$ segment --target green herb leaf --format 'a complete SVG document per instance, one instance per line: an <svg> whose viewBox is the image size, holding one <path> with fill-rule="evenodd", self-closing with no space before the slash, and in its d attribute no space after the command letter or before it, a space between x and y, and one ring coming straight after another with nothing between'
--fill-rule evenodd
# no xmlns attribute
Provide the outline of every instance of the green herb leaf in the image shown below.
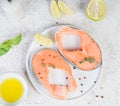
<svg viewBox="0 0 120 106"><path fill-rule="evenodd" d="M57 67L53 66L51 67L55 69Z"/></svg>
<svg viewBox="0 0 120 106"><path fill-rule="evenodd" d="M45 65L46 64L42 63L42 66L45 67Z"/></svg>
<svg viewBox="0 0 120 106"><path fill-rule="evenodd" d="M90 57L86 57L84 58L85 60L86 61L90 63L96 62L95 61L94 57L88 56Z"/></svg>
<svg viewBox="0 0 120 106"><path fill-rule="evenodd" d="M22 34L19 34L18 36L10 40L12 45L18 45L22 39Z"/></svg>
<svg viewBox="0 0 120 106"><path fill-rule="evenodd" d="M95 61L94 57L89 56L87 57L86 57L82 60L79 62L81 64L86 61L87 62L91 63L95 62Z"/></svg>
<svg viewBox="0 0 120 106"><path fill-rule="evenodd" d="M84 62L82 61L78 62L81 64Z"/></svg>
<svg viewBox="0 0 120 106"><path fill-rule="evenodd" d="M18 45L20 42L22 38L22 35L20 33L18 36L10 40L5 41L1 44L0 45L0 56L4 55L5 54L9 51L13 44L14 45Z"/></svg>
<svg viewBox="0 0 120 106"><path fill-rule="evenodd" d="M10 40L3 42L0 46L0 56L4 55L5 54L9 51L11 47L10 42Z"/></svg>
<svg viewBox="0 0 120 106"><path fill-rule="evenodd" d="M54 65L48 64L49 67L56 68Z"/></svg>
<svg viewBox="0 0 120 106"><path fill-rule="evenodd" d="M52 65L48 64L49 67Z"/></svg>

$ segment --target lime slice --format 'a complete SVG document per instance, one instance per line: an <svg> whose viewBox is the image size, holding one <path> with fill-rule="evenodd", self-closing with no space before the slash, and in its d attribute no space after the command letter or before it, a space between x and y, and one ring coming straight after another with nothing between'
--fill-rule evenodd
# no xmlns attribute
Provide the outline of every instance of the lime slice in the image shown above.
<svg viewBox="0 0 120 106"><path fill-rule="evenodd" d="M95 21L97 21L102 20L105 16L107 11L105 2L102 0L91 0L88 5L86 11L87 16L91 19Z"/></svg>
<svg viewBox="0 0 120 106"><path fill-rule="evenodd" d="M74 14L76 12L62 1L60 0L58 0L58 6L62 12L66 15L70 16Z"/></svg>
<svg viewBox="0 0 120 106"><path fill-rule="evenodd" d="M36 34L34 40L35 38L35 40L39 45L48 46L52 45L53 43L53 41L49 38L44 35L38 34Z"/></svg>
<svg viewBox="0 0 120 106"><path fill-rule="evenodd" d="M59 9L57 4L55 0L52 0L51 3L50 7L52 15L53 15L53 17L57 18L61 18L61 13L60 9Z"/></svg>

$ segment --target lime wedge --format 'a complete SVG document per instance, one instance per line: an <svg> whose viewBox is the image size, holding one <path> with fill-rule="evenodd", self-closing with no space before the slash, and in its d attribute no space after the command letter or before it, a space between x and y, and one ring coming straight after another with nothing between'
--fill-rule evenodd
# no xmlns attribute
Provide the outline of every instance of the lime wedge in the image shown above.
<svg viewBox="0 0 120 106"><path fill-rule="evenodd" d="M63 2L64 1L58 0L58 6L62 12L66 15L71 16L75 13L75 11Z"/></svg>
<svg viewBox="0 0 120 106"><path fill-rule="evenodd" d="M51 3L50 7L52 15L53 15L53 17L57 18L61 18L61 13L60 9L59 9L57 4L55 0L52 0Z"/></svg>
<svg viewBox="0 0 120 106"><path fill-rule="evenodd" d="M34 38L36 42L40 45L47 46L49 46L53 44L53 41L49 38L44 35L40 34L36 34Z"/></svg>
<svg viewBox="0 0 120 106"><path fill-rule="evenodd" d="M102 20L105 16L107 12L107 10L105 2L102 0L91 0L88 4L86 11L87 16L91 19L95 21L97 21Z"/></svg>

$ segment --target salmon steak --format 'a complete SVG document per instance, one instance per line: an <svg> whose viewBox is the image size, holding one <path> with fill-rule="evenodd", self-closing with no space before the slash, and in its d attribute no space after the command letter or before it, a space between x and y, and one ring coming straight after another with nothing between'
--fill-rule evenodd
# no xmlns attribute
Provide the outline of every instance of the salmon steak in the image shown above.
<svg viewBox="0 0 120 106"><path fill-rule="evenodd" d="M36 53L33 57L32 62L32 67L40 83L49 91L51 95L58 99L67 99L69 94L69 92L74 92L76 90L77 86L76 82L72 74L72 71L70 67L59 54L59 52L58 54L55 50L49 49L42 49ZM66 73L67 77L63 78L63 79L67 80L67 84L66 85L58 84L51 84L49 80L50 73L50 69L52 69L56 71L57 70L59 71L60 70L64 71ZM52 74L52 77L54 77L54 74Z"/></svg>
<svg viewBox="0 0 120 106"><path fill-rule="evenodd" d="M89 71L87 70L92 70L96 68L101 64L102 58L101 50L100 49L96 42L85 32L80 30L67 27L62 28L60 31L59 30L56 34L55 38L57 46L61 54L69 61L79 68L79 69Z"/></svg>

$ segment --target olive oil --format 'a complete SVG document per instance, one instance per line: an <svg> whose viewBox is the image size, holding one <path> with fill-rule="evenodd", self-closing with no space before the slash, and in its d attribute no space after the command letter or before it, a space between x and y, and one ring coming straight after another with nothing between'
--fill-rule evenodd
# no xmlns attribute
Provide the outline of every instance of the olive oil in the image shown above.
<svg viewBox="0 0 120 106"><path fill-rule="evenodd" d="M0 85L0 97L6 102L10 103L14 103L20 100L22 97L24 93L24 89L23 85L20 80L19 80L16 78L8 78L4 80L3 80L1 84Z"/></svg>

